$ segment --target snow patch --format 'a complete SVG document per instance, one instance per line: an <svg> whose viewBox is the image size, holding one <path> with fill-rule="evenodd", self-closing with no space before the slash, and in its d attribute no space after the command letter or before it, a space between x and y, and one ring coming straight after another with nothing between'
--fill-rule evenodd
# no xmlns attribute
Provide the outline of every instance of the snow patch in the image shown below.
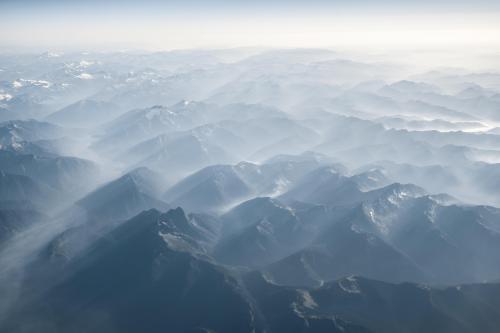
<svg viewBox="0 0 500 333"><path fill-rule="evenodd" d="M318 305L314 300L309 292L305 290L298 290L298 291L301 296L303 300L303 301L302 305L307 308L312 309L313 309L319 306Z"/></svg>
<svg viewBox="0 0 500 333"><path fill-rule="evenodd" d="M8 94L0 94L0 101L8 101L12 99L13 97L12 95Z"/></svg>
<svg viewBox="0 0 500 333"><path fill-rule="evenodd" d="M49 88L52 84L49 82L45 80L22 79L21 79L19 80L14 80L12 84L14 88L20 88L24 86L26 84L34 86L36 86L44 88Z"/></svg>
<svg viewBox="0 0 500 333"><path fill-rule="evenodd" d="M348 278L338 281L338 286L343 290L348 293L355 294L360 294L361 292L356 280L354 277L348 277Z"/></svg>
<svg viewBox="0 0 500 333"><path fill-rule="evenodd" d="M75 76L78 78L85 80L90 80L94 78L91 74L87 73L80 73L82 74Z"/></svg>
<svg viewBox="0 0 500 333"><path fill-rule="evenodd" d="M94 64L95 63L91 61L81 60L79 64L80 67L85 68L90 66Z"/></svg>

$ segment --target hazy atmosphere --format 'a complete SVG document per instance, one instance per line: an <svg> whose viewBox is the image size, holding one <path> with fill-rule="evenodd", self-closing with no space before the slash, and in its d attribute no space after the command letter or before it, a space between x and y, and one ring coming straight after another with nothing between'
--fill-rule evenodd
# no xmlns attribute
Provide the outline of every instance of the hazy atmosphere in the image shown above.
<svg viewBox="0 0 500 333"><path fill-rule="evenodd" d="M279 47L318 47L423 48L433 47L442 48L467 45L487 47L486 51L500 47L498 37L500 30L500 3L493 1L450 1L446 0L428 1L368 1L364 0L346 1L313 0L309 1L288 0L266 1L204 1L198 0L176 1L75 1L50 1L3 0L0 4L2 19L0 36L5 47L41 50L48 47L60 49L75 49L92 48L97 50L123 48L129 49L168 50L183 48L220 48L250 46ZM463 47L462 52L471 51Z"/></svg>
<svg viewBox="0 0 500 333"><path fill-rule="evenodd" d="M0 332L18 333L253 332L371 332L500 332L500 3L492 1L243 1L5 1L0 1Z"/></svg>

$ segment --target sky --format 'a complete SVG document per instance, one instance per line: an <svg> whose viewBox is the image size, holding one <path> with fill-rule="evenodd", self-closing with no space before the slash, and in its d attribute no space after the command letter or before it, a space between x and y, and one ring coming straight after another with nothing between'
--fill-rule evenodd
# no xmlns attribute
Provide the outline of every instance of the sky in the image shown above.
<svg viewBox="0 0 500 333"><path fill-rule="evenodd" d="M214 48L252 46L273 47L349 47L442 48L472 46L480 48L500 47L500 0L411 0L407 1L383 0L352 0L348 1L328 0L255 0L251 1L235 0L190 0L174 1L144 0L140 1L124 0L105 1L89 0L0 0L0 48L41 49L132 49L165 50L188 48Z"/></svg>

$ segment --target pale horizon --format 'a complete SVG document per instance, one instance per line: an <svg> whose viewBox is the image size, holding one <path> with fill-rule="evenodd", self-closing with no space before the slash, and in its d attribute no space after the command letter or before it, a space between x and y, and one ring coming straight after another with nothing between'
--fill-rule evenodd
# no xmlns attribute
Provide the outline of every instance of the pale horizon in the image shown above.
<svg viewBox="0 0 500 333"><path fill-rule="evenodd" d="M393 1L380 1L376 4L363 1L355 1L349 4L316 0L309 2L297 1L251 2L235 1L230 4L220 1L189 1L178 4L171 2L147 1L139 3L132 1L86 1L42 1L19 1L4 1L0 3L0 48L12 50L103 50L136 49L151 51L161 51L178 49L256 47L290 48L405 49L450 49L467 46L486 50L500 50L500 6L488 1L479 1L475 5L466 2L434 1L408 2L404 5Z"/></svg>

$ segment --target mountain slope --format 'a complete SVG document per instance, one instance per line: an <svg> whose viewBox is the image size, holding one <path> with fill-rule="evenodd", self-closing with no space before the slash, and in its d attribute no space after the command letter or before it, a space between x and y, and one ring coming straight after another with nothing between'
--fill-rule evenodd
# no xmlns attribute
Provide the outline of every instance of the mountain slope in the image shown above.
<svg viewBox="0 0 500 333"><path fill-rule="evenodd" d="M161 177L153 172L145 168L138 168L99 188L78 201L76 205L85 209L92 218L99 220L123 220L131 217L144 210L155 208L164 210L168 208L167 204L156 198L161 190Z"/></svg>
<svg viewBox="0 0 500 333"><path fill-rule="evenodd" d="M165 200L175 205L179 205L190 211L215 211L234 202L245 198L252 194L252 190L238 175L232 166L222 165L213 166L207 167L182 180L167 191L164 195Z"/></svg>
<svg viewBox="0 0 500 333"><path fill-rule="evenodd" d="M52 188L65 194L62 203L72 199L91 189L99 177L99 170L96 165L91 161L73 157L59 156L41 156L30 154L21 154L9 151L4 151L0 150L0 169L7 173L29 177L36 180L39 183ZM82 178L87 181L81 182Z"/></svg>
<svg viewBox="0 0 500 333"><path fill-rule="evenodd" d="M423 270L415 264L413 260L375 235L358 229L352 224L351 219L360 219L364 216L349 216L346 220L334 224L321 232L318 238L312 241L310 245L287 257L270 265L264 269L266 276L279 284L301 286L316 286L321 285L326 281L334 280L352 275L356 275L385 281L396 282L412 281L417 282L425 282L430 280Z"/></svg>
<svg viewBox="0 0 500 333"><path fill-rule="evenodd" d="M47 120L62 125L76 127L83 127L96 126L108 121L109 121L119 115L120 109L118 106L112 103L92 100L85 99L67 106L60 110L53 113L46 117Z"/></svg>
<svg viewBox="0 0 500 333"><path fill-rule="evenodd" d="M57 193L55 190L45 185L38 183L29 177L21 175L10 174L0 170L0 201L28 201L46 209L44 206L50 204L52 200L56 199Z"/></svg>
<svg viewBox="0 0 500 333"><path fill-rule="evenodd" d="M108 236L97 241L83 256L66 263L63 275L55 278L57 282L43 294L43 302L36 304L37 294L26 295L25 300L34 300L29 306L21 305L13 313L4 328L11 332L30 331L35 329L39 332L77 332L82 330L96 332L162 332L166 330L177 332L187 331L248 332L255 327L252 308L244 298L236 280L224 270L184 252L171 250L160 234L158 222L159 212L152 210L143 213L122 225ZM32 277L31 286L36 286L39 281ZM16 318L25 318L20 323ZM57 268L53 268L56 275Z"/></svg>
<svg viewBox="0 0 500 333"><path fill-rule="evenodd" d="M0 207L0 245L10 237L36 223L42 223L47 220L46 216L38 211L30 207L23 207L18 204L8 204L7 207ZM7 203L0 203L1 206L5 206Z"/></svg>

